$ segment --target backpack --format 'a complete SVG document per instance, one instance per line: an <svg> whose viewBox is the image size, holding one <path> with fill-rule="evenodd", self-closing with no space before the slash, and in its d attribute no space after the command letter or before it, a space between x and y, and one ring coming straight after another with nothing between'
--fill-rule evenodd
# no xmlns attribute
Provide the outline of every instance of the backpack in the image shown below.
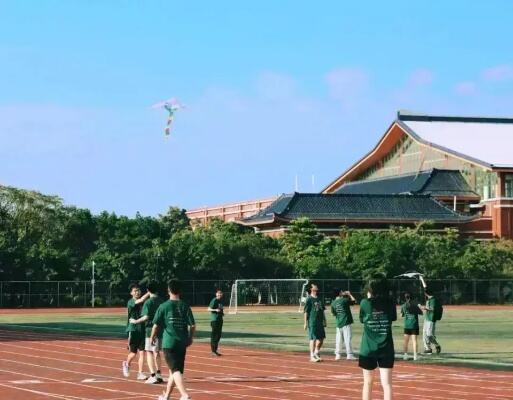
<svg viewBox="0 0 513 400"><path fill-rule="evenodd" d="M434 321L438 321L442 319L443 313L443 306L439 300L435 300L434 313L433 315Z"/></svg>

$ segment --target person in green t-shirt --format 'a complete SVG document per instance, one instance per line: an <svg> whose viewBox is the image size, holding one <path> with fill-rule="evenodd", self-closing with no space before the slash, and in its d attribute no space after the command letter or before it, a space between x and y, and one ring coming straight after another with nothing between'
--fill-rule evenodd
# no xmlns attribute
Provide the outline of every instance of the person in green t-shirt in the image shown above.
<svg viewBox="0 0 513 400"><path fill-rule="evenodd" d="M441 351L441 347L436 338L435 328L436 324L435 311L438 306L439 300L433 296L433 294L429 288L424 287L424 291L426 299L426 304L424 310L426 311L424 319L423 328L423 334L424 354L428 355L432 353L431 345L434 344L438 355Z"/></svg>
<svg viewBox="0 0 513 400"><path fill-rule="evenodd" d="M169 300L161 304L157 310L153 319L153 325L150 338L152 343L156 342L159 332L163 332L162 342L162 346L166 362L170 371L170 375L166 390L158 399L161 400L169 400L173 389L176 386L181 395L180 400L190 400L184 385L183 376L185 364L186 348L192 344L195 331L195 320L190 306L179 298L182 288L181 283L177 280L171 280L168 285Z"/></svg>
<svg viewBox="0 0 513 400"><path fill-rule="evenodd" d="M417 338L419 334L419 315L422 315L422 310L417 302L408 291L404 294L405 302L401 307L401 314L404 319L404 352L403 359L408 361L408 350L410 338L412 339L413 347L413 359L418 360L417 349Z"/></svg>
<svg viewBox="0 0 513 400"><path fill-rule="evenodd" d="M127 303L127 314L128 312L126 332L128 333L128 345L129 353L126 360L122 364L122 372L124 377L129 377L130 371L130 366L133 360L139 351L139 356L138 365L139 369L137 377L138 380L144 380L147 378L143 371L145 354L144 347L144 329L142 326L131 323L130 320L139 318L141 312L142 304L149 298L150 294L148 293L141 297L141 290L138 284L131 284L129 287L129 291L132 298Z"/></svg>
<svg viewBox="0 0 513 400"><path fill-rule="evenodd" d="M322 361L319 354L324 340L326 336L325 334L326 320L324 311L325 309L322 299L318 297L319 290L317 285L312 284L310 288L310 294L305 302L304 311L304 329L308 331L310 354L310 361L314 362L318 362Z"/></svg>
<svg viewBox="0 0 513 400"><path fill-rule="evenodd" d="M162 383L163 379L161 373L161 359L160 355L161 347L161 337L157 338L156 342L152 343L150 339L154 316L158 308L163 301L161 297L158 296L158 284L155 282L150 282L147 287L147 290L150 295L148 300L146 300L142 306L141 317L137 319L133 318L128 321L135 325L140 325L145 328L145 346L144 350L146 351L148 368L149 368L151 375L145 382L149 384L155 384Z"/></svg>
<svg viewBox="0 0 513 400"><path fill-rule="evenodd" d="M335 355L335 360L340 360L342 353L342 342L345 342L346 354L346 358L349 360L357 360L354 356L351 342L352 340L352 329L353 319L350 306L354 304L356 300L349 291L343 291L338 288L335 292L336 296L335 300L331 304L331 313L336 317L336 332Z"/></svg>
<svg viewBox="0 0 513 400"><path fill-rule="evenodd" d="M211 336L211 351L214 356L222 356L218 351L219 344L222 334L223 320L224 314L223 293L221 289L217 289L215 296L210 302L207 310L210 312Z"/></svg>
<svg viewBox="0 0 513 400"><path fill-rule="evenodd" d="M391 400L393 395L392 392L392 371L394 364L395 353L392 332L392 322L397 319L397 314L396 307L390 295L388 282L384 276L380 274L375 274L369 281L367 285L367 298L362 300L360 304L360 312L359 319L364 324L359 356L359 365L362 369L363 373L364 383L362 393L362 400L370 400L372 395L373 371L379 366L380 372L381 383L384 393L384 400Z"/></svg>

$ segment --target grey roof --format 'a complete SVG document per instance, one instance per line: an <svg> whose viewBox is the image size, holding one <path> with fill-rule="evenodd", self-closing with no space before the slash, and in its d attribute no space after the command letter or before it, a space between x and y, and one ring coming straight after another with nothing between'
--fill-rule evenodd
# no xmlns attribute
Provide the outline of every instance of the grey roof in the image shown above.
<svg viewBox="0 0 513 400"><path fill-rule="evenodd" d="M239 222L249 225L255 225L274 222L276 220L292 220L302 217L306 217L316 221L385 221L390 223L408 221L418 221L431 220L435 222L454 223L465 222L474 218L465 216L444 205L428 195L396 195L384 194L380 195L360 194L328 194L306 193L294 193L281 195L277 200L268 207L255 215L244 219Z"/></svg>
<svg viewBox="0 0 513 400"><path fill-rule="evenodd" d="M451 197L455 196L462 197L472 197L479 198L479 195L473 191L459 171L455 170L448 170L432 169L416 173L412 173L393 176L376 179L351 182L345 184L336 191L336 193L345 194L429 194L436 197Z"/></svg>
<svg viewBox="0 0 513 400"><path fill-rule="evenodd" d="M398 114L397 123L416 139L423 143L489 168L498 167L513 168L513 155L511 149L513 145L513 118L439 116L416 114L400 111Z"/></svg>

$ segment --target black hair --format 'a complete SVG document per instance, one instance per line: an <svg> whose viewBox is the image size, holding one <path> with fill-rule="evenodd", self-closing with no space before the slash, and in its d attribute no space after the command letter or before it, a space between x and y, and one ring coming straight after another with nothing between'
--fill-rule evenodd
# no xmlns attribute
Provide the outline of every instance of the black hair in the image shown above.
<svg viewBox="0 0 513 400"><path fill-rule="evenodd" d="M426 287L424 290L425 294L431 296L433 295L432 290Z"/></svg>
<svg viewBox="0 0 513 400"><path fill-rule="evenodd" d="M338 289L334 289L333 293L334 297L336 297L340 296L341 289L337 288Z"/></svg>
<svg viewBox="0 0 513 400"><path fill-rule="evenodd" d="M389 284L384 274L377 273L370 276L367 283L367 291L371 293L371 297L376 298L389 298Z"/></svg>
<svg viewBox="0 0 513 400"><path fill-rule="evenodd" d="M133 283L129 285L129 292L130 292L134 289L136 289L134 288L140 289L140 288L139 284L135 283Z"/></svg>
<svg viewBox="0 0 513 400"><path fill-rule="evenodd" d="M178 295L181 293L182 289L182 285L180 281L176 279L173 279L169 281L168 286L168 290L173 294Z"/></svg>
<svg viewBox="0 0 513 400"><path fill-rule="evenodd" d="M150 281L147 286L147 289L150 293L155 294L158 292L159 288L159 287L158 283L154 281Z"/></svg>
<svg viewBox="0 0 513 400"><path fill-rule="evenodd" d="M404 295L406 301L409 301L413 299L413 297L410 292L405 292Z"/></svg>
<svg viewBox="0 0 513 400"><path fill-rule="evenodd" d="M223 292L221 288L216 288L215 293L220 292L222 293Z"/></svg>

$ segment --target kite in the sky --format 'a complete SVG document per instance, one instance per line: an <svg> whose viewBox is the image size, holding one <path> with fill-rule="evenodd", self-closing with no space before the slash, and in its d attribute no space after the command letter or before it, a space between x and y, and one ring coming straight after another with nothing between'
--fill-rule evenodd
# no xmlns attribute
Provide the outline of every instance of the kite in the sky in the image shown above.
<svg viewBox="0 0 513 400"><path fill-rule="evenodd" d="M174 98L171 99L167 100L153 105L152 108L164 108L168 112L168 116L166 126L164 131L166 136L169 136L171 132L172 124L174 118L174 114L181 109L185 107Z"/></svg>

